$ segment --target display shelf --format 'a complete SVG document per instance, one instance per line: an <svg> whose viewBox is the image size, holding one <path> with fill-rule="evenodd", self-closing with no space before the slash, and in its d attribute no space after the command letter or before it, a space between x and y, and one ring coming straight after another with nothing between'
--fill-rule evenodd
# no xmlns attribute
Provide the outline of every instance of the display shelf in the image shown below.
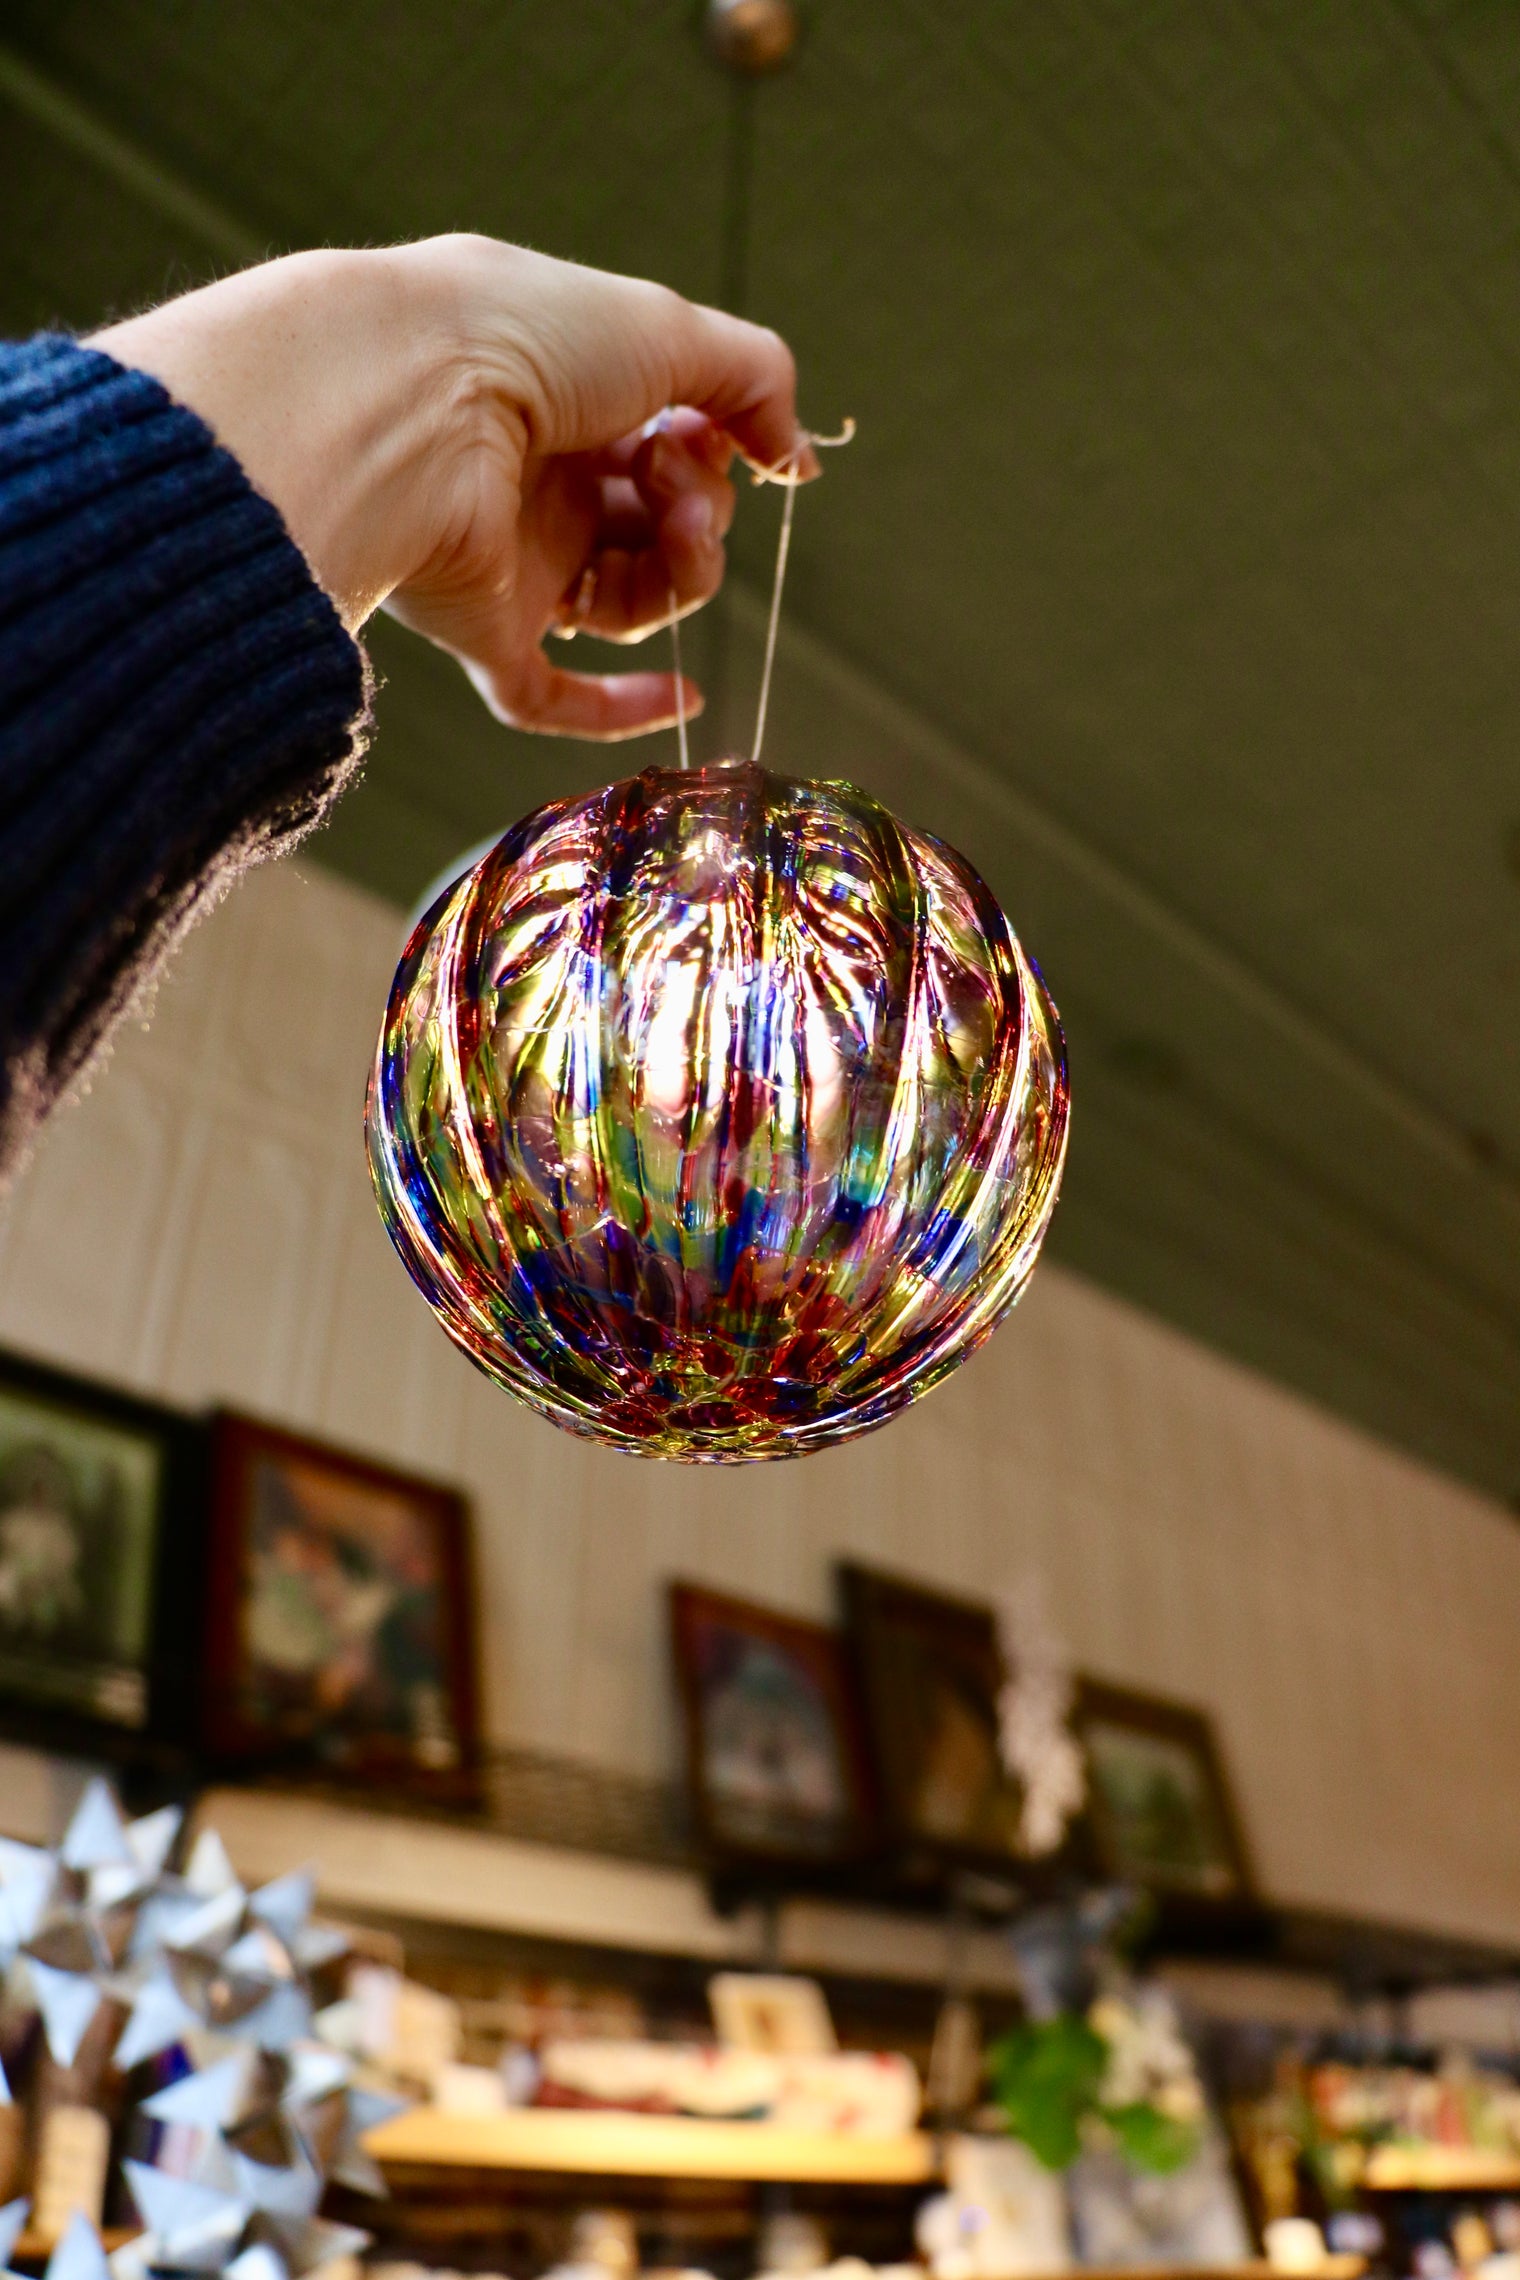
<svg viewBox="0 0 1520 2280"><path fill-rule="evenodd" d="M938 2173L935 2142L922 2132L882 2135L803 2131L767 2124L626 2113L525 2109L482 2115L455 2114L421 2106L379 2126L365 2138L366 2149L386 2168L446 2167L592 2175L761 2182L908 2186L933 2182Z"/></svg>
<svg viewBox="0 0 1520 2280"><path fill-rule="evenodd" d="M58 2236L42 2233L28 2226L19 2236L12 2251L11 2264L24 2266L45 2264L58 2244ZM140 2236L137 2226L105 2227L99 2235L103 2246L109 2255Z"/></svg>
<svg viewBox="0 0 1520 2280"><path fill-rule="evenodd" d="M1112 2267L1073 2265L1058 2280L1284 2280L1282 2273L1265 2259L1253 2259L1230 2264L1211 2265L1156 2265ZM1328 2252L1310 2273L1298 2276L1298 2280L1361 2280L1367 2269L1367 2259L1361 2255ZM1045 2275L1042 2280L1057 2280L1057 2275Z"/></svg>
<svg viewBox="0 0 1520 2280"><path fill-rule="evenodd" d="M1490 2149L1433 2145L1390 2145L1373 2149L1361 2182L1372 2191L1421 2191L1520 2192L1520 2157Z"/></svg>
<svg viewBox="0 0 1520 2280"><path fill-rule="evenodd" d="M1512 1980L1520 1969L1520 1950L1497 1943L1322 1910L1261 1902L1218 1905L1175 1894L1160 1897L1144 1945L1149 1957L1231 1961L1323 1976L1361 1997L1382 1994L1402 1996L1430 1987L1483 1986Z"/></svg>
<svg viewBox="0 0 1520 2280"><path fill-rule="evenodd" d="M200 1800L198 1820L219 1830L241 1874L250 1882L278 1874L294 1858L313 1862L323 1904L391 1917L735 1965L755 1965L941 1987L953 1960L970 1993L1003 1996L1018 1992L1017 1962L1002 1929L969 1923L954 1932L925 1906L891 1905L879 1874L857 1896L773 1893L770 1913L756 1901L731 1915L715 1909L707 1880L692 1864L619 1855L512 1835L475 1817L371 1798L359 1803L288 1787L216 1788ZM1264 1903L1210 1906L1171 1895L1160 1901L1147 1943L1151 1957L1233 1962L1322 1976L1362 1997L1429 1987L1497 1983L1520 1974L1520 1949L1380 1922Z"/></svg>
<svg viewBox="0 0 1520 2280"><path fill-rule="evenodd" d="M287 1791L224 1788L207 1793L198 1806L197 1825L215 1827L246 1882L277 1875L293 1859L312 1862L322 1905L396 1918L567 1941L608 1949L690 1957L708 1963L845 1974L940 1989L957 1953L971 1993L995 1996L1017 1992L1017 1962L1002 1932L968 1929L957 1948L946 1925L889 1909L806 1896L785 1902L770 1925L758 1905L727 1917L713 1909L704 1880L694 1871L521 1840L441 1815L417 1818Z"/></svg>

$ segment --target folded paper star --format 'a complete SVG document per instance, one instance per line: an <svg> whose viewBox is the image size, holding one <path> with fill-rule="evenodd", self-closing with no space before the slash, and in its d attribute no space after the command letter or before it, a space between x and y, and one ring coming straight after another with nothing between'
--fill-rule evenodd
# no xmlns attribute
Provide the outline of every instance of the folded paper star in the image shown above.
<svg viewBox="0 0 1520 2280"><path fill-rule="evenodd" d="M344 1935L313 1919L315 1879L303 1868L250 1891L241 1883L216 1833L200 1831L181 1873L170 1867L182 1824L177 1807L128 1821L106 1782L88 1786L57 1849L0 1841L0 1976L8 2000L38 2014L49 2053L60 2066L73 2065L91 2029L115 2029L111 2063L120 2074L177 2051L189 2069L142 2099L139 2108L172 2152L172 2171L151 2156L123 2161L123 2173L145 2229L108 2259L92 2227L77 2218L52 2252L47 2280L150 2280L162 2273L229 2275L231 2280L299 2280L336 2256L358 2252L370 2236L317 2214L329 2178L362 2192L384 2189L360 2139L399 2104L352 2088L353 2060L315 2036L308 1974L344 1953ZM0 2280L23 2230L27 2204L0 2207ZM0 2103L10 2097L0 2073Z"/></svg>

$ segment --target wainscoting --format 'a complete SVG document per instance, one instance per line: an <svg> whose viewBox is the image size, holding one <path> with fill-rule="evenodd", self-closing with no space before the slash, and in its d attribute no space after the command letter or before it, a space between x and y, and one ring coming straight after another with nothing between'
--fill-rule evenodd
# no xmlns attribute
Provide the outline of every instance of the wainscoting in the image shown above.
<svg viewBox="0 0 1520 2280"><path fill-rule="evenodd" d="M577 1443L513 1405L450 1348L389 1251L369 1193L359 1125L366 1070L401 928L396 912L308 865L251 878L193 939L163 987L150 1025L129 1031L83 1101L60 1116L0 1217L0 1339L189 1405L224 1400L464 1484L476 1511L487 1727L498 1742L657 1782L676 1765L661 1585L680 1574L816 1615L831 1607L831 1560L842 1553L983 1593L1038 1568L1079 1662L1098 1673L1207 1704L1216 1716L1262 1884L1274 1898L1500 1939L1520 1937L1520 1731L1515 1688L1520 1532L1506 1514L1050 1265L1022 1309L965 1372L880 1436L795 1465L717 1471L646 1464ZM1079 1093L1071 1179L1082 1177Z"/></svg>

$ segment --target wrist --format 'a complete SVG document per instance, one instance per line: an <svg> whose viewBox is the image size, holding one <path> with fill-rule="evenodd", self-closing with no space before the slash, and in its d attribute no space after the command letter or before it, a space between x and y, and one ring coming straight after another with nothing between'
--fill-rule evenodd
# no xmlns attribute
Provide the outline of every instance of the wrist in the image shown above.
<svg viewBox="0 0 1520 2280"><path fill-rule="evenodd" d="M401 250L302 252L239 274L100 333L91 344L155 376L177 400L198 414L239 461L252 484L278 508L293 539L352 631L425 560L437 542L433 475L448 438L454 357L446 309L418 307L418 277Z"/></svg>

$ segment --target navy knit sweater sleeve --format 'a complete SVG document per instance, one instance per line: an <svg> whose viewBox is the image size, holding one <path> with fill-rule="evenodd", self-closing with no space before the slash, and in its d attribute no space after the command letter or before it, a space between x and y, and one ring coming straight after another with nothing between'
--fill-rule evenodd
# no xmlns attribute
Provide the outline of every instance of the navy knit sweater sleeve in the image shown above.
<svg viewBox="0 0 1520 2280"><path fill-rule="evenodd" d="M0 344L0 1169L15 1161L34 1130L172 943L242 867L286 848L321 818L357 765L367 697L365 662L281 522L205 425L150 378L61 336L43 336L21 346Z"/></svg>

